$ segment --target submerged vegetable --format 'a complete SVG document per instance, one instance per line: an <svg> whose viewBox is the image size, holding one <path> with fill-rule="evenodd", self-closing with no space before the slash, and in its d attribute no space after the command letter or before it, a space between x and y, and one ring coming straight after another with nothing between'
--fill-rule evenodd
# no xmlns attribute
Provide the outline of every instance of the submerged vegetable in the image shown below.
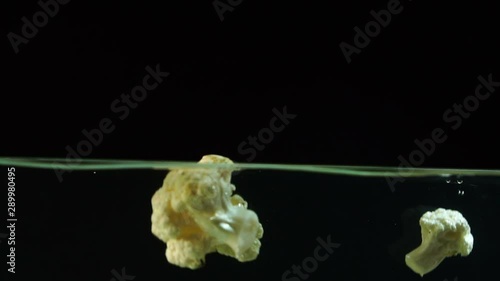
<svg viewBox="0 0 500 281"><path fill-rule="evenodd" d="M459 211L440 208L432 212L426 212L420 219L422 242L420 246L407 254L405 259L407 266L417 273L422 276L435 269L445 258L457 255L468 256L472 250L474 240L468 222Z"/></svg>
<svg viewBox="0 0 500 281"><path fill-rule="evenodd" d="M230 183L232 171L227 169L194 168L171 170L167 175L161 188L157 190L152 199L152 233L167 244L166 255L168 261L175 265L192 269L200 268L204 263L206 254L216 252L233 257L242 262L254 260L258 256L261 244L259 240L263 235L263 229L255 212L247 209L247 203L238 195L232 195L236 187ZM233 163L230 159L216 155L206 155L198 163Z"/></svg>

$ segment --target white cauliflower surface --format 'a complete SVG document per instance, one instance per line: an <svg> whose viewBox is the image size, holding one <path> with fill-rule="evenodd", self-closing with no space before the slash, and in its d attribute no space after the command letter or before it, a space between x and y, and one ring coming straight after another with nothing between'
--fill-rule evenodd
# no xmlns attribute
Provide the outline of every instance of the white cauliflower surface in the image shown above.
<svg viewBox="0 0 500 281"><path fill-rule="evenodd" d="M230 183L232 171L228 169L212 168L201 168L177 169L169 172L164 180L163 185L152 197L152 233L167 244L166 257L170 263L184 268L197 269L204 265L206 254L217 252L235 258L239 261L244 262L254 260L258 256L261 244L259 240L263 235L263 229L255 212L248 209L246 201L238 195L232 195L236 187ZM216 155L206 155L198 163L222 163L233 164L231 160L225 157Z"/></svg>
<svg viewBox="0 0 500 281"><path fill-rule="evenodd" d="M408 267L418 274L422 276L433 270L447 257L459 255L464 256L468 256L472 250L474 241L469 224L459 211L451 210L440 208L432 212L426 212L420 219L422 242L420 246L407 254L405 260Z"/></svg>

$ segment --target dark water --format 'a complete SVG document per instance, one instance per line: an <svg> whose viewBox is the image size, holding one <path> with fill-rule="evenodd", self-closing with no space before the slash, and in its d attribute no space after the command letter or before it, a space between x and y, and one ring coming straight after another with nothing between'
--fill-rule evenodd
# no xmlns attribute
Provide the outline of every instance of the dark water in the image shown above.
<svg viewBox="0 0 500 281"><path fill-rule="evenodd" d="M251 170L239 172L232 179L237 191L249 204L248 208L256 212L264 229L260 254L256 260L244 263L216 253L207 255L205 267L197 270L185 269L169 264L165 257L165 244L151 233L151 197L162 184L166 171L142 170L75 171L66 174L63 181L59 182L53 171L48 169L17 168L15 172L15 218L15 275L4 269L5 280L248 280L423 280L405 265L405 254L420 245L420 229L418 221L423 213L440 207L460 211L469 223L474 239L474 248L469 256L448 258L436 269L422 278L426 280L496 280L499 253L500 177L440 177L406 178L391 189L384 178L344 176L296 172ZM0 246L4 261L9 251L5 235ZM320 259L316 254L318 247L322 247ZM331 243L329 249L325 249L325 244ZM0 233L9 231L4 228Z"/></svg>

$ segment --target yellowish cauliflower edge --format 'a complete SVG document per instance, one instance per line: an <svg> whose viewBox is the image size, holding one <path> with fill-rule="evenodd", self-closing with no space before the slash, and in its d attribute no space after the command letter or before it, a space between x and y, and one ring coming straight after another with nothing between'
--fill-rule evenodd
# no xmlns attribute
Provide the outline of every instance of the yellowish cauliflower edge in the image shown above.
<svg viewBox="0 0 500 281"><path fill-rule="evenodd" d="M169 263L185 268L196 269L204 265L206 255L215 252L235 258L242 263L256 259L259 253L261 244L259 239L263 237L263 229L255 212L247 208L247 203L240 195L232 195L236 187L230 183L232 170L215 168L191 168L189 169L176 169L169 172L164 180L162 187L156 191L152 198L152 233L167 245L166 256ZM217 155L205 155L198 163L211 163L234 164L229 158Z"/></svg>
<svg viewBox="0 0 500 281"><path fill-rule="evenodd" d="M406 255L405 260L406 264L416 273L422 276L435 269L445 258L459 255L464 256L468 256L473 248L474 239L471 233L470 227L467 221L459 211L440 208L432 212L426 212L420 219L421 233L422 241L421 245Z"/></svg>

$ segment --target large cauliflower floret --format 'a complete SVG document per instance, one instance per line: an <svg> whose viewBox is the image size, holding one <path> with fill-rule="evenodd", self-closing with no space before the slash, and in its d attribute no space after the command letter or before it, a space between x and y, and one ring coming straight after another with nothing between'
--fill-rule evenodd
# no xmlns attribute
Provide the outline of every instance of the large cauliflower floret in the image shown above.
<svg viewBox="0 0 500 281"><path fill-rule="evenodd" d="M263 234L263 229L255 213L247 208L247 202L238 195L232 195L236 187L230 183L232 170L219 168L172 169L167 175L161 188L157 190L152 199L152 233L167 244L166 257L169 262L178 266L194 269L201 267L204 263L206 254L216 252L233 257L242 262L254 260L258 256L261 244L259 240ZM198 163L210 163L233 164L230 159L216 155L206 155Z"/></svg>
<svg viewBox="0 0 500 281"><path fill-rule="evenodd" d="M422 276L435 269L445 258L457 255L468 256L472 250L474 240L468 222L459 211L440 208L432 212L426 212L420 219L422 242L420 246L405 256L406 264L415 272Z"/></svg>

